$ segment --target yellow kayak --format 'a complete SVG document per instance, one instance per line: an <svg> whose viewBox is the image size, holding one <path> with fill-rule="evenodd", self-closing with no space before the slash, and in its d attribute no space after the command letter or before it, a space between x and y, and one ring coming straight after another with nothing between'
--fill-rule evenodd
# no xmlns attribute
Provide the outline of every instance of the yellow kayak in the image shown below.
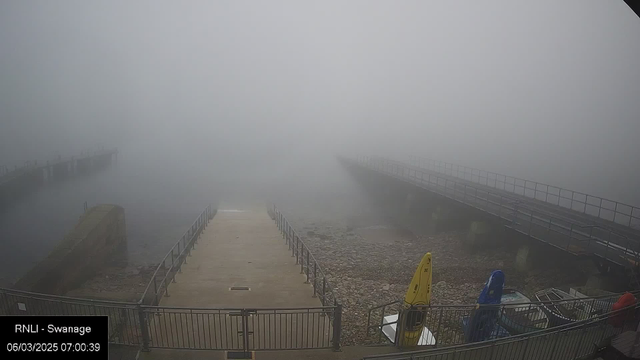
<svg viewBox="0 0 640 360"><path fill-rule="evenodd" d="M416 346L419 340L426 322L426 306L430 305L432 281L432 269L431 252L424 255L415 272L404 299L402 315L398 325L397 337L400 345L404 347Z"/></svg>

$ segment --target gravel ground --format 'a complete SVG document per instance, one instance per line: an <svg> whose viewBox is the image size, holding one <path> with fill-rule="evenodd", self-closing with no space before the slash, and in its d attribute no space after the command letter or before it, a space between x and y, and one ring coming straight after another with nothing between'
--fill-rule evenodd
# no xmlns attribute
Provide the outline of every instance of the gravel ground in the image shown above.
<svg viewBox="0 0 640 360"><path fill-rule="evenodd" d="M515 272L514 263L516 253L514 248L500 247L470 251L462 243L467 231L451 231L434 234L416 234L396 224L391 218L388 209L383 210L360 193L342 191L318 196L313 199L298 199L281 206L289 219L327 274L330 284L335 288L336 296L343 305L343 345L366 344L366 329L368 310L372 307L403 298L416 267L424 253L431 251L433 259L433 281L432 304L474 304L491 271L501 268L506 274L506 286L516 288L531 296L535 291L549 287L564 287L584 284L590 268L588 264L557 264L523 273Z"/></svg>
<svg viewBox="0 0 640 360"><path fill-rule="evenodd" d="M157 266L153 264L149 265L130 265L125 262L120 262L114 261L102 269L91 278L79 286L79 287L67 292L66 296L85 298L108 300L132 302L137 302L141 297Z"/></svg>

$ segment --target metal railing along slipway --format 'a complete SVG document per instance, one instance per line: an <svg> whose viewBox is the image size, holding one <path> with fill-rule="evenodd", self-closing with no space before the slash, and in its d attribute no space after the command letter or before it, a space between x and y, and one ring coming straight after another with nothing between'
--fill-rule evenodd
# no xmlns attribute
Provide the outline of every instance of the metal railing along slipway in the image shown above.
<svg viewBox="0 0 640 360"><path fill-rule="evenodd" d="M162 296L169 296L168 289L169 282L175 282L175 274L181 271L182 264L187 262L187 257L191 255L191 250L197 242L198 238L208 223L215 215L217 211L209 205L198 217L164 257L155 270L144 292L139 301L140 304L147 305L158 305Z"/></svg>
<svg viewBox="0 0 640 360"><path fill-rule="evenodd" d="M263 308L257 309L223 308L195 308L158 306L161 296L169 296L168 285L175 280L175 275L186 262L192 248L208 222L217 213L208 206L164 258L155 271L140 300L136 303L83 299L34 293L0 288L0 315L109 315L109 341L116 344L140 346L144 351L153 348L204 349L219 350L272 350L326 348L339 349L341 309L325 279L323 292L316 291L325 305L333 300L333 305L305 308ZM307 273L309 274L309 261L307 261ZM303 249L298 244L295 249Z"/></svg>
<svg viewBox="0 0 640 360"><path fill-rule="evenodd" d="M448 177L396 161L380 158L363 157L355 160L346 159L371 170L379 172L439 194L455 201L475 208L493 215L505 220L510 228L523 234L537 239L569 252L575 252L584 248L591 249L594 254L614 263L627 268L631 266L631 262L624 259L622 255L634 261L640 261L640 241L615 232L612 228L581 224L572 219L564 218L531 208L499 192L494 192L459 181L454 181Z"/></svg>
<svg viewBox="0 0 640 360"><path fill-rule="evenodd" d="M412 310L424 311L425 325L433 335L433 345L437 347L459 345L482 340L479 335L468 332L470 319L478 312L493 313L503 329L519 332L540 330L546 328L551 328L589 318L611 312L613 304L624 294L620 293L590 298L583 298L540 302L540 301L526 303L493 305L449 305L415 306ZM397 329L398 320L386 322L384 318L390 315L399 314L404 311L401 301L395 301L371 308L368 313L367 330L367 343L372 344L392 344L381 331L383 327L395 324ZM491 338L504 337L510 335L503 332L496 326L490 334L485 334L485 338ZM632 295L640 297L640 291L635 291ZM559 308L562 314L552 311ZM398 332L399 336L403 337L401 328ZM535 327L535 323L542 327Z"/></svg>
<svg viewBox="0 0 640 360"><path fill-rule="evenodd" d="M568 324L550 329L536 331L518 335L480 342L442 348L433 348L426 350L400 353L365 356L363 360L459 360L486 359L525 360L571 360L589 358L596 354L605 345L607 340L625 331L635 331L638 326L638 312L640 305L634 305L585 320Z"/></svg>
<svg viewBox="0 0 640 360"><path fill-rule="evenodd" d="M416 165L422 168L494 188L520 195L576 211L640 230L640 208L612 200L537 182L449 163L415 156L409 156L410 165Z"/></svg>
<svg viewBox="0 0 640 360"><path fill-rule="evenodd" d="M281 232L286 244L293 255L291 256L296 258L296 264L300 264L300 274L306 275L306 284L312 283L313 287L313 296L320 298L322 305L330 310L327 313L331 322L333 331L333 337L331 341L335 350L340 349L342 306L336 298L335 293L321 267L307 246L287 220L285 216L279 211L275 205L268 205L268 211L270 216L276 223Z"/></svg>
<svg viewBox="0 0 640 360"><path fill-rule="evenodd" d="M105 315L109 317L109 341L116 344L129 345L140 345L147 349L150 341L148 319L150 314L156 313L159 309L148 304L158 304L158 298L163 295L167 295L166 288L168 277L173 276L179 271L195 241L215 212L209 205L199 216L166 256L156 270L141 299L136 303L85 299L21 291L12 289L0 288L0 315ZM160 287L158 285L158 276L163 276ZM169 261L168 256L171 255L171 265L166 265ZM154 293L149 293L152 288Z"/></svg>
<svg viewBox="0 0 640 360"><path fill-rule="evenodd" d="M140 318L141 308L140 304L114 301L83 299L22 291L12 289L0 288L0 315L105 315L109 317L108 326L109 342L118 344L131 345L140 345L141 335Z"/></svg>

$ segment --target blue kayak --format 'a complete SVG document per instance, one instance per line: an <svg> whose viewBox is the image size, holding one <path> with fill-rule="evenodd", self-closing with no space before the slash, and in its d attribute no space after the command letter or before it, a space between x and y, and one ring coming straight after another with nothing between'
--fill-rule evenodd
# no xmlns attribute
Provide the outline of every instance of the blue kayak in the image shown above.
<svg viewBox="0 0 640 360"><path fill-rule="evenodd" d="M496 270L491 273L477 301L477 307L466 321L466 326L463 318L463 323L465 334L465 340L469 343L489 340L504 333L504 329L499 326L498 322L500 311L500 306L505 279L504 274L501 270Z"/></svg>

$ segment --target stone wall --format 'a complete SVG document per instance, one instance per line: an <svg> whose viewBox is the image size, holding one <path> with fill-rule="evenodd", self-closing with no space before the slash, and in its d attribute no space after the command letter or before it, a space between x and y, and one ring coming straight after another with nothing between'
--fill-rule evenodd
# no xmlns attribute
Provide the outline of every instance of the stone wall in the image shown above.
<svg viewBox="0 0 640 360"><path fill-rule="evenodd" d="M121 206L103 204L88 209L75 227L52 251L49 255L32 269L15 284L14 288L21 290L60 295L77 286L94 275L107 261L113 254L126 246L126 228L124 210Z"/></svg>

